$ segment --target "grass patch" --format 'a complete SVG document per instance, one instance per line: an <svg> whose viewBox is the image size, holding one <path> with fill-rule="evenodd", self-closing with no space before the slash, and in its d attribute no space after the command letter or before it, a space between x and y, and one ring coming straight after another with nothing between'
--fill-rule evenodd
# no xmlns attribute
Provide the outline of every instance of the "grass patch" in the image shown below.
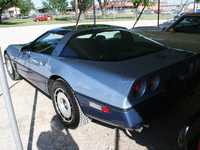
<svg viewBox="0 0 200 150"><path fill-rule="evenodd" d="M61 24L64 22L62 21L57 21L53 20L49 21L37 21L39 22L32 20L34 19L10 19L6 20L3 20L2 24L0 24L0 27L11 27L26 26L41 25L46 25L57 24ZM66 23L71 23L71 21L67 21Z"/></svg>
<svg viewBox="0 0 200 150"><path fill-rule="evenodd" d="M67 23L75 23L75 16L69 15L66 15L62 16L53 16L53 19L50 21L35 21L32 19L13 19L3 20L2 24L0 24L0 28L3 27L12 27L25 26L42 25L60 24ZM108 14L105 16L96 15L96 20L97 22L114 21L135 21L135 14ZM155 14L143 14L140 19L141 20L157 20L157 15ZM81 23L88 22L93 22L93 15L86 15L84 21L80 21ZM173 15L160 15L160 19L173 19Z"/></svg>

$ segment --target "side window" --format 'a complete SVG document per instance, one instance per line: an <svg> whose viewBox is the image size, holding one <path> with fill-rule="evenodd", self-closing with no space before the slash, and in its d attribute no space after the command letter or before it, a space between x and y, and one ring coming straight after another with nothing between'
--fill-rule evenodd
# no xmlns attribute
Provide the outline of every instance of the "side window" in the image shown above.
<svg viewBox="0 0 200 150"><path fill-rule="evenodd" d="M100 38L103 40L104 39L105 40L114 38L121 39L121 36L120 31L113 31L109 32L101 32L97 34L96 35L95 39L99 39L97 38L101 39Z"/></svg>
<svg viewBox="0 0 200 150"><path fill-rule="evenodd" d="M31 46L31 51L45 54L51 54L59 42L64 36L56 33L47 33L36 41L34 43L32 47Z"/></svg>
<svg viewBox="0 0 200 150"><path fill-rule="evenodd" d="M77 54L75 53L73 49L71 49L67 44L62 51L60 55L62 57L75 58L79 58Z"/></svg>
<svg viewBox="0 0 200 150"><path fill-rule="evenodd" d="M75 37L78 39L88 39L93 35L91 34L84 34L86 35L82 35Z"/></svg>

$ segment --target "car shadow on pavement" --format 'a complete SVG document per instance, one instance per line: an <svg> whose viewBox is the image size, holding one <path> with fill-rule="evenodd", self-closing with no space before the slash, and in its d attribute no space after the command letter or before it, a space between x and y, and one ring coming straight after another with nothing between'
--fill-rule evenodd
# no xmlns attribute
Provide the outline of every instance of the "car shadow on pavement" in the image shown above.
<svg viewBox="0 0 200 150"><path fill-rule="evenodd" d="M37 146L38 150L64 150L68 149L69 150L78 150L79 148L75 141L73 139L68 130L59 120L56 114L52 119L51 122L51 130L46 132L41 132L38 138L37 142Z"/></svg>
<svg viewBox="0 0 200 150"><path fill-rule="evenodd" d="M37 146L38 150L67 150L65 149L74 150L78 150L79 148L75 141L73 139L69 132L67 127L66 127L62 124L56 114L52 119L50 123L51 130L46 132L41 132L37 140ZM36 87L34 85L35 89L35 92L33 106L31 119L29 136L27 150L32 150L33 148L33 140L35 124L36 112L37 102L38 96L38 92L42 92L45 95L50 98L50 97L45 94L40 90Z"/></svg>

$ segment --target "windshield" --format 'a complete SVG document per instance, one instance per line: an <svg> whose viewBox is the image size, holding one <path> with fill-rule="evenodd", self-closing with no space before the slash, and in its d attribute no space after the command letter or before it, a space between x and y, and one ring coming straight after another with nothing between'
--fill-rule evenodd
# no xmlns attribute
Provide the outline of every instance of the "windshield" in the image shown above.
<svg viewBox="0 0 200 150"><path fill-rule="evenodd" d="M67 51L74 51L79 59L95 60L100 61L117 61L129 59L152 53L165 49L163 46L148 39L143 36L133 33L130 32L126 30L93 30L95 31L85 32L77 35L71 38L71 39L68 43L63 50L63 51L60 56L67 57Z"/></svg>

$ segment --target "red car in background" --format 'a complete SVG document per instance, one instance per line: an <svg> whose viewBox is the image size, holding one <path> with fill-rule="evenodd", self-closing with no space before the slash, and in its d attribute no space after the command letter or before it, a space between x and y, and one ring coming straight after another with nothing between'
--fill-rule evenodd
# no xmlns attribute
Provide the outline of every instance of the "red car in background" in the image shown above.
<svg viewBox="0 0 200 150"><path fill-rule="evenodd" d="M157 14L158 14L158 10L153 11ZM160 13L165 11L162 10L159 11Z"/></svg>
<svg viewBox="0 0 200 150"><path fill-rule="evenodd" d="M48 15L50 14L48 13L44 15L39 15L38 17L34 17L33 20L36 21L50 20L52 19L52 15Z"/></svg>

